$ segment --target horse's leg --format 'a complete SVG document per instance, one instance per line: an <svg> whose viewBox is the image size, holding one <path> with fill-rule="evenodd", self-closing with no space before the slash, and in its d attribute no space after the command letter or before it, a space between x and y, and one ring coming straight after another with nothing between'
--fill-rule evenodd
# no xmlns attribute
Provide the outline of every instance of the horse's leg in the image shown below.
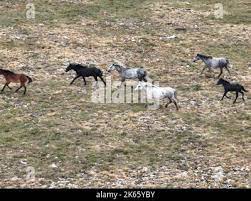
<svg viewBox="0 0 251 201"><path fill-rule="evenodd" d="M240 93L242 94L242 99L245 103L244 95L244 92L241 91Z"/></svg>
<svg viewBox="0 0 251 201"><path fill-rule="evenodd" d="M27 94L26 93L26 86L24 84L23 88L24 86L24 90L23 95Z"/></svg>
<svg viewBox="0 0 251 201"><path fill-rule="evenodd" d="M225 68L228 72L231 77L231 75L230 71L227 66L225 66Z"/></svg>
<svg viewBox="0 0 251 201"><path fill-rule="evenodd" d="M80 75L78 75L71 81L70 85L72 85L76 79L80 77Z"/></svg>
<svg viewBox="0 0 251 201"><path fill-rule="evenodd" d="M125 82L125 78L122 78L121 81L121 83L117 90L121 90L120 89ZM119 97L119 93L118 92L116 97L118 98Z"/></svg>
<svg viewBox="0 0 251 201"><path fill-rule="evenodd" d="M7 85L7 87L11 90L13 89L9 86L9 82Z"/></svg>
<svg viewBox="0 0 251 201"><path fill-rule="evenodd" d="M97 76L93 76L96 82L95 85L96 89L98 85L98 81Z"/></svg>
<svg viewBox="0 0 251 201"><path fill-rule="evenodd" d="M15 92L18 92L23 86L22 85L17 89L16 90Z"/></svg>
<svg viewBox="0 0 251 201"><path fill-rule="evenodd" d="M166 103L165 108L169 107L167 106L173 101L169 98L168 99L169 101L170 102Z"/></svg>
<svg viewBox="0 0 251 201"><path fill-rule="evenodd" d="M229 91L225 91L221 99L221 101L222 101L228 92Z"/></svg>
<svg viewBox="0 0 251 201"><path fill-rule="evenodd" d="M227 93L226 91L225 97L229 99L231 99L231 97L229 96L227 96L228 91Z"/></svg>
<svg viewBox="0 0 251 201"><path fill-rule="evenodd" d="M13 89L9 86L10 82L11 81L6 81L6 85L10 90Z"/></svg>
<svg viewBox="0 0 251 201"><path fill-rule="evenodd" d="M236 101L238 97L238 91L236 91L236 97L233 103L233 104L237 102Z"/></svg>
<svg viewBox="0 0 251 201"><path fill-rule="evenodd" d="M223 71L221 67L220 69L220 75L219 73L218 77L219 79Z"/></svg>
<svg viewBox="0 0 251 201"><path fill-rule="evenodd" d="M99 77L106 87L106 83L102 77L103 76L99 76Z"/></svg>
<svg viewBox="0 0 251 201"><path fill-rule="evenodd" d="M175 103L176 110L179 110L177 103L177 101L175 100L173 100L174 105Z"/></svg>
<svg viewBox="0 0 251 201"><path fill-rule="evenodd" d="M202 70L200 74L202 75L204 71L207 67L206 65Z"/></svg>
<svg viewBox="0 0 251 201"><path fill-rule="evenodd" d="M125 80L125 78L122 78L121 81L120 87L124 84Z"/></svg>
<svg viewBox="0 0 251 201"><path fill-rule="evenodd" d="M84 83L84 85L87 85L86 81L84 76L82 76Z"/></svg>
<svg viewBox="0 0 251 201"><path fill-rule="evenodd" d="M2 93L7 85L7 82L2 89L1 91Z"/></svg>

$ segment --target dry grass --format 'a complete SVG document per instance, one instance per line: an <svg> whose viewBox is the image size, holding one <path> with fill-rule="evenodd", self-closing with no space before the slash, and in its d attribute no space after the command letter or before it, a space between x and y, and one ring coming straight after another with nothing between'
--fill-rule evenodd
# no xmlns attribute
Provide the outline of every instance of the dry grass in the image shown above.
<svg viewBox="0 0 251 201"><path fill-rule="evenodd" d="M202 63L195 64L190 61L197 52L219 56L228 56L233 66L231 79L240 81L247 89L251 89L250 68L250 4L246 1L222 1L227 12L223 19L215 19L213 15L214 1L203 1L191 0L187 1L111 0L34 1L36 8L36 19L32 21L25 19L25 4L21 1L3 1L0 6L3 13L0 17L0 65L17 72L24 72L34 78L34 82L28 87L28 93L25 97L7 90L0 97L0 152L0 187L183 187L201 187L205 188L222 187L250 187L250 133L251 126L250 92L245 103L231 104L232 100L219 101L223 89L215 85L216 79L199 75ZM104 69L114 59L132 65L144 66L149 72L151 77L162 85L167 85L177 88L181 107L180 111L176 112L174 107L152 111L148 110L141 104L94 104L90 101L91 79L88 79L88 94L83 94L83 83L79 80L74 85L68 86L73 74L64 74L65 64L69 61L80 62L93 61ZM26 181L26 169L29 165L34 167L36 172L36 181ZM178 37L171 41L164 38L174 34ZM176 29L184 28L185 32Z"/></svg>

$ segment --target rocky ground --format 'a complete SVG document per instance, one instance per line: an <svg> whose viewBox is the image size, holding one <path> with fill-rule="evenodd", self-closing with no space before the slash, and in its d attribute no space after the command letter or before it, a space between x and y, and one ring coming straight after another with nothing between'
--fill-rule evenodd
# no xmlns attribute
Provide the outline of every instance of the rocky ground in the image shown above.
<svg viewBox="0 0 251 201"><path fill-rule="evenodd" d="M185 1L143 0L70 0L33 0L35 8L35 19L27 19L26 2L19 0L11 1L3 0L0 4L0 61L1 67L26 74L35 80L29 85L26 97L7 89L0 96L0 185L3 188L17 187L48 188L123 187L214 188L250 188L250 165L251 122L250 93L246 93L246 102L239 101L233 106L234 93L231 100L220 101L224 88L215 85L218 72L199 74L203 66L201 62L193 63L192 58L198 53L228 57L231 63L231 76L224 72L225 79L241 82L250 92L251 85L251 61L250 57L251 49L250 3L246 0L242 1L221 1L225 12L222 20L215 17L215 1L205 1L189 0ZM149 77L163 86L170 86L177 89L180 108L178 112L173 105L155 110L149 110L141 103L108 104L91 102L92 78L88 78L88 85L84 91L82 80L76 81L74 85L68 86L75 73L64 73L68 62L94 63L100 67L108 79L107 67L115 60L130 66L143 66L149 73ZM120 80L116 73L112 73L112 80ZM4 80L1 76L0 83L4 85ZM132 81L127 83L138 84Z"/></svg>

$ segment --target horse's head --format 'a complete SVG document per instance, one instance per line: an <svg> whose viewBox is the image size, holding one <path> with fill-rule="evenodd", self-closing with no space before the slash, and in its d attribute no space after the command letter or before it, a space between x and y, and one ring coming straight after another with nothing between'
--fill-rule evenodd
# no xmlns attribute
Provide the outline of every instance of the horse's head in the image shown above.
<svg viewBox="0 0 251 201"><path fill-rule="evenodd" d="M144 89L143 88L142 82L139 82L136 87L135 90L136 91Z"/></svg>
<svg viewBox="0 0 251 201"><path fill-rule="evenodd" d="M221 85L225 83L227 81L222 78L221 78L217 81L216 85Z"/></svg>
<svg viewBox="0 0 251 201"><path fill-rule="evenodd" d="M65 71L66 72L70 71L71 70L72 70L75 65L72 63L70 63L67 67Z"/></svg>
<svg viewBox="0 0 251 201"><path fill-rule="evenodd" d="M0 70L0 75L4 74L6 71L7 70L1 69Z"/></svg>
<svg viewBox="0 0 251 201"><path fill-rule="evenodd" d="M107 71L110 72L117 69L115 68L120 66L119 65L114 63L112 64L108 67Z"/></svg>
<svg viewBox="0 0 251 201"><path fill-rule="evenodd" d="M142 90L149 86L153 86L149 83L145 82L139 82L135 89L137 91L138 90Z"/></svg>
<svg viewBox="0 0 251 201"><path fill-rule="evenodd" d="M200 54L198 54L193 58L193 62L195 62L201 59Z"/></svg>
<svg viewBox="0 0 251 201"><path fill-rule="evenodd" d="M210 59L214 58L211 56L207 56L202 54L198 54L193 58L193 62L195 62L199 60L204 60Z"/></svg>

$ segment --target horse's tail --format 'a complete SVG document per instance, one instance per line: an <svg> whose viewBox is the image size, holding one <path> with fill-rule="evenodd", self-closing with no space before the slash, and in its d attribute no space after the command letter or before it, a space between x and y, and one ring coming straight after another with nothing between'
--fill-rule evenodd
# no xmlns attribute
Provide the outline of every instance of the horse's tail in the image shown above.
<svg viewBox="0 0 251 201"><path fill-rule="evenodd" d="M177 101L178 100L177 97L177 91L175 89L174 93L174 97Z"/></svg>
<svg viewBox="0 0 251 201"><path fill-rule="evenodd" d="M232 66L229 61L230 60L226 59L226 67L232 67Z"/></svg>
<svg viewBox="0 0 251 201"><path fill-rule="evenodd" d="M146 80L150 80L150 78L146 70L144 69L142 68L144 67L140 67L143 69L143 76Z"/></svg>
<svg viewBox="0 0 251 201"><path fill-rule="evenodd" d="M144 72L144 76L145 78L148 77L148 74L146 70L142 71Z"/></svg>
<svg viewBox="0 0 251 201"><path fill-rule="evenodd" d="M142 67L140 67L137 71L137 75L139 79L143 79L146 83L148 79L147 75L147 71Z"/></svg>
<svg viewBox="0 0 251 201"><path fill-rule="evenodd" d="M98 72L101 77L103 76L103 74L102 70L98 69Z"/></svg>
<svg viewBox="0 0 251 201"><path fill-rule="evenodd" d="M173 103L175 104L176 108L177 112L178 111L180 107L178 105L177 92L178 91L174 90L174 98Z"/></svg>
<svg viewBox="0 0 251 201"><path fill-rule="evenodd" d="M32 82L33 81L32 78L28 77L30 76L25 76L28 78L28 84Z"/></svg>
<svg viewBox="0 0 251 201"><path fill-rule="evenodd" d="M246 90L242 85L241 88L244 92L248 92L248 90Z"/></svg>

